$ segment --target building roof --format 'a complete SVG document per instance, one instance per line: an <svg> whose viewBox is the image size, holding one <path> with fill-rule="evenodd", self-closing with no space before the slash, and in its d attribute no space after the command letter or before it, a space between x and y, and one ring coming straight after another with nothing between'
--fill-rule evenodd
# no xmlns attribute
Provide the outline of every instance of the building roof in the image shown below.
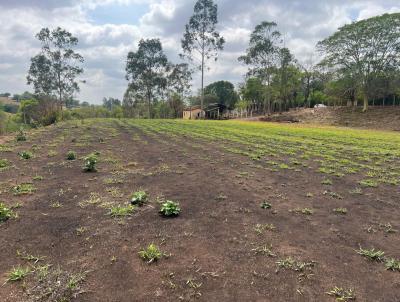
<svg viewBox="0 0 400 302"><path fill-rule="evenodd" d="M187 107L183 110L185 111L189 111L200 110L201 108L201 106L195 105L197 106L193 106Z"/></svg>

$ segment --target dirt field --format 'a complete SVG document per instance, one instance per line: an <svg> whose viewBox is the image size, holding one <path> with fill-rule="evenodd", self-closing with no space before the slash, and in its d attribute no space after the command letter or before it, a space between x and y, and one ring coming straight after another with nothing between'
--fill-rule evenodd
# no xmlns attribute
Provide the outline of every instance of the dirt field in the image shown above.
<svg viewBox="0 0 400 302"><path fill-rule="evenodd" d="M400 131L400 106L392 106L382 107L378 106L374 107L371 106L368 112L363 113L361 108L343 107L330 107L314 109L300 109L273 115L269 117L260 118L265 121L288 122L298 122L308 124L316 124L367 129L375 129L396 131Z"/></svg>
<svg viewBox="0 0 400 302"><path fill-rule="evenodd" d="M364 177L362 169L345 175L320 173L316 158L303 159L300 165L294 162L291 153L280 154L281 147L274 147L278 153L270 157L285 160L271 169L263 155L256 159L231 149L251 150L238 141L238 133L230 139L211 140L165 129L165 125L111 120L93 120L82 123L75 122L44 128L28 134L26 142L9 142L0 146L0 159L7 159L9 166L0 171L0 200L13 210L15 216L0 224L1 243L0 247L1 301L119 301L335 301L332 291L336 286L347 292L349 300L354 294L356 301L387 302L400 301L400 268L391 270L385 267L385 259L400 259L400 240L398 168L400 161L397 156L400 139L382 138L382 153L370 152L380 158L388 156L388 161L368 161L368 168L381 167L383 172L393 171L392 183L359 182L367 185L359 188L358 181ZM145 189L150 197L148 203L135 209L131 216L115 218L108 214L114 205L128 205L131 193ZM178 201L182 210L177 218L164 218L159 215L159 202L165 199ZM137 253L151 243L155 244L166 254L158 262L147 264ZM349 155L351 163L367 159L352 157L357 150L352 147L366 132L351 132L351 140L337 154ZM83 157L97 150L99 161L96 173L83 173ZM18 267L30 269L21 281L7 281L10 271ZM385 251L385 255L374 260L359 254L360 248ZM312 137L300 138L299 142L308 139L327 152L334 150L310 131ZM34 156L24 161L17 153L30 150ZM68 150L76 151L78 159L70 161L66 160ZM297 135L295 127L291 135L277 132L277 137L291 138ZM293 149L307 151L307 145L300 145L295 141ZM217 124L206 133L218 135ZM248 131L246 126L238 126L240 131ZM187 128L197 125L188 121ZM20 184L32 184L26 188Z"/></svg>

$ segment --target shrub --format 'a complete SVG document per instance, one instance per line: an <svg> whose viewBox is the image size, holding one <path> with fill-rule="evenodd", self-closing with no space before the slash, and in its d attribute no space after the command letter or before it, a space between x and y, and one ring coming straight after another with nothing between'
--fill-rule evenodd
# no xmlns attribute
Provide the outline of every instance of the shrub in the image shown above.
<svg viewBox="0 0 400 302"><path fill-rule="evenodd" d="M148 197L147 193L145 191L141 190L132 194L131 199L131 204L141 206L147 201Z"/></svg>
<svg viewBox="0 0 400 302"><path fill-rule="evenodd" d="M163 254L160 250L156 245L152 243L147 248L142 250L138 253L141 258L148 263L151 263L156 261L160 259L163 255Z"/></svg>
<svg viewBox="0 0 400 302"><path fill-rule="evenodd" d="M160 213L164 216L168 217L177 216L179 215L181 210L179 206L179 203L168 200L161 204Z"/></svg>
<svg viewBox="0 0 400 302"><path fill-rule="evenodd" d="M10 164L8 160L6 159L0 159L0 171L3 169L7 168Z"/></svg>
<svg viewBox="0 0 400 302"><path fill-rule="evenodd" d="M67 154L67 160L75 160L76 158L76 153L73 151L69 151Z"/></svg>
<svg viewBox="0 0 400 302"><path fill-rule="evenodd" d="M33 154L31 152L27 151L23 151L19 153L19 156L23 159L27 160L32 158L33 156Z"/></svg>
<svg viewBox="0 0 400 302"><path fill-rule="evenodd" d="M6 205L2 203L0 203L0 222L3 222L15 216L13 212L10 208L6 207Z"/></svg>
<svg viewBox="0 0 400 302"><path fill-rule="evenodd" d="M83 168L85 172L95 172L97 171L96 166L98 159L96 154L93 153L88 155L84 158L84 168Z"/></svg>

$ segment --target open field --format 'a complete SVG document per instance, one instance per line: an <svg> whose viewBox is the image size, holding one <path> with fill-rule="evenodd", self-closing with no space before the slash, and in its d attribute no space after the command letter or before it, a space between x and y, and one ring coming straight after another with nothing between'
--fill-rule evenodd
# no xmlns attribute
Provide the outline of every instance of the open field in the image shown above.
<svg viewBox="0 0 400 302"><path fill-rule="evenodd" d="M11 142L0 145L0 201L10 214L0 224L1 243L0 248L0 301L260 301L336 301L380 301L391 302L400 301L400 188L400 134L393 132L384 132L250 122L94 119L68 122L31 131L27 135L27 141ZM181 215L165 219L159 213L160 203L166 200L180 202ZM153 242L161 250L160 259L149 264L137 254ZM97 172L83 173L84 157L95 151L98 159ZM150 198L141 206L130 206L131 193L144 189ZM67 160L68 151L76 152L76 160Z"/></svg>

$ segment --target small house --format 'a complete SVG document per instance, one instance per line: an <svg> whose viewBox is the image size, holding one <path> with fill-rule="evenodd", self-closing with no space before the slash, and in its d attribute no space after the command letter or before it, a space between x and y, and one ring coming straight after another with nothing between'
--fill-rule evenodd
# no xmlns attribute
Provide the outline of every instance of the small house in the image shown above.
<svg viewBox="0 0 400 302"><path fill-rule="evenodd" d="M190 106L192 107L185 108L183 111L183 119L199 119L203 117L204 117L205 112L203 110L202 111L200 106Z"/></svg>

